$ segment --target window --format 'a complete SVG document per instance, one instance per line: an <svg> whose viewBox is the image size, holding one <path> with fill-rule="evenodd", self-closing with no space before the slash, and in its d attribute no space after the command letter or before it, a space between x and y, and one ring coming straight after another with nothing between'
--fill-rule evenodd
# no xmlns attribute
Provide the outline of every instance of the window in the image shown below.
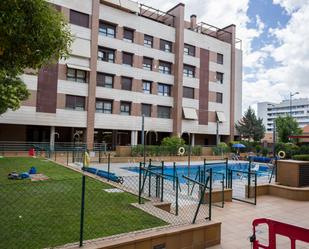
<svg viewBox="0 0 309 249"><path fill-rule="evenodd" d="M142 109L141 107L142 111L142 115L144 115L146 117L151 117L151 105L149 104L142 104Z"/></svg>
<svg viewBox="0 0 309 249"><path fill-rule="evenodd" d="M132 78L126 77L121 77L121 88L122 90L126 90L131 91L132 87Z"/></svg>
<svg viewBox="0 0 309 249"><path fill-rule="evenodd" d="M79 96L70 95L66 95L66 103L65 107L68 109L79 110L85 110L85 97Z"/></svg>
<svg viewBox="0 0 309 249"><path fill-rule="evenodd" d="M167 84L165 84L159 83L158 86L158 91L157 91L159 96L171 96L171 86Z"/></svg>
<svg viewBox="0 0 309 249"><path fill-rule="evenodd" d="M112 100L96 99L96 112L110 114L112 114L112 106L113 102Z"/></svg>
<svg viewBox="0 0 309 249"><path fill-rule="evenodd" d="M165 74L171 74L171 63L162 61L159 61L159 72Z"/></svg>
<svg viewBox="0 0 309 249"><path fill-rule="evenodd" d="M152 66L153 60L152 58L143 57L143 69L151 71L152 70Z"/></svg>
<svg viewBox="0 0 309 249"><path fill-rule="evenodd" d="M124 28L123 39L124 40L132 43L134 39L134 30L126 28Z"/></svg>
<svg viewBox="0 0 309 249"><path fill-rule="evenodd" d="M183 70L183 75L187 77L194 78L195 74L195 67L193 66L188 65L184 65Z"/></svg>
<svg viewBox="0 0 309 249"><path fill-rule="evenodd" d="M151 94L151 82L149 81L143 81L143 92L147 94Z"/></svg>
<svg viewBox="0 0 309 249"><path fill-rule="evenodd" d="M157 117L160 118L167 118L169 119L171 115L170 116L171 111L171 107L163 106L158 106L157 109Z"/></svg>
<svg viewBox="0 0 309 249"><path fill-rule="evenodd" d="M80 70L71 68L67 68L67 80L72 81L80 82L82 83L86 83L87 81L87 72L83 70Z"/></svg>
<svg viewBox="0 0 309 249"><path fill-rule="evenodd" d="M183 87L183 97L185 98L189 98L194 99L194 88L188 87Z"/></svg>
<svg viewBox="0 0 309 249"><path fill-rule="evenodd" d="M131 103L129 102L121 102L120 107L120 115L130 115L131 111Z"/></svg>
<svg viewBox="0 0 309 249"><path fill-rule="evenodd" d="M223 54L217 53L217 63L219 64L223 64Z"/></svg>
<svg viewBox="0 0 309 249"><path fill-rule="evenodd" d="M116 36L116 25L112 24L102 21L100 21L99 26L99 34L100 34L104 36L115 38Z"/></svg>
<svg viewBox="0 0 309 249"><path fill-rule="evenodd" d="M216 78L217 82L221 83L222 85L223 83L223 78L224 74L220 72L216 72Z"/></svg>
<svg viewBox="0 0 309 249"><path fill-rule="evenodd" d="M100 73L98 71L97 76L97 86L99 86L109 88L113 88L114 77L115 76L110 74Z"/></svg>
<svg viewBox="0 0 309 249"><path fill-rule="evenodd" d="M122 54L122 62L124 65L133 66L133 54L124 52Z"/></svg>
<svg viewBox="0 0 309 249"><path fill-rule="evenodd" d="M102 47L99 47L98 52L98 59L102 61L110 62L114 63L115 59L115 50Z"/></svg>
<svg viewBox="0 0 309 249"><path fill-rule="evenodd" d="M144 35L144 46L147 47L152 48L153 46L153 37L148 35Z"/></svg>
<svg viewBox="0 0 309 249"><path fill-rule="evenodd" d="M223 103L223 93L217 92L216 95L216 102L219 103Z"/></svg>
<svg viewBox="0 0 309 249"><path fill-rule="evenodd" d="M161 39L160 42L160 50L167 52L172 52L172 42L164 40Z"/></svg>
<svg viewBox="0 0 309 249"><path fill-rule="evenodd" d="M70 23L73 24L84 27L89 28L89 15L84 13L79 12L74 10L70 10Z"/></svg>
<svg viewBox="0 0 309 249"><path fill-rule="evenodd" d="M184 44L184 54L186 55L195 56L195 47L191 45L187 44Z"/></svg>

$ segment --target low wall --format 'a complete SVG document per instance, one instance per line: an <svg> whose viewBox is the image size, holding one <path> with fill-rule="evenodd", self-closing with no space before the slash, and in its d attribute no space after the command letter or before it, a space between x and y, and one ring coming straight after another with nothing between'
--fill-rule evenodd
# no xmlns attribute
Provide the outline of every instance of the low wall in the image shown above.
<svg viewBox="0 0 309 249"><path fill-rule="evenodd" d="M171 209L171 203L169 202L158 202L160 203L155 203L153 204L154 206L163 210L170 213Z"/></svg>
<svg viewBox="0 0 309 249"><path fill-rule="evenodd" d="M258 196L266 195L270 195L288 199L299 201L309 201L309 187L303 188L292 187L280 185L269 184L266 184L262 185L258 185L256 191ZM254 197L254 188L252 185L250 188L250 197ZM246 196L247 194L248 189L246 186Z"/></svg>
<svg viewBox="0 0 309 249"><path fill-rule="evenodd" d="M309 162L305 161L289 160L279 160L277 163L277 182L282 185L296 187L309 186Z"/></svg>
<svg viewBox="0 0 309 249"><path fill-rule="evenodd" d="M222 202L222 190L213 189L212 194L212 201L213 203ZM227 202L231 202L232 200L232 189L224 189L224 201ZM205 200L208 201L209 195L208 191L206 194L205 192Z"/></svg>
<svg viewBox="0 0 309 249"><path fill-rule="evenodd" d="M192 225L180 226L149 232L143 234L133 235L128 237L122 238L116 238L112 240L103 241L95 240L92 242L86 243L82 248L87 249L155 249L202 249L210 247L216 245L220 244L221 238L221 222L215 223L211 223L204 224L196 224ZM77 249L80 247L77 246L73 247L68 247L73 249Z"/></svg>

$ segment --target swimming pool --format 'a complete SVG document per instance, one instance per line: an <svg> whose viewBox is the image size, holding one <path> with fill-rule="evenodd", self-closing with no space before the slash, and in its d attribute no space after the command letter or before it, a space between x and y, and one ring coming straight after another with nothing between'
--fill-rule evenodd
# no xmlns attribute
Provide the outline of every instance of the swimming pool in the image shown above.
<svg viewBox="0 0 309 249"><path fill-rule="evenodd" d="M181 176L190 176L190 178L195 179L199 169L201 170L205 169L203 165L191 165L189 169L187 165L176 165L175 176L179 177L179 183L184 183L187 181ZM213 172L213 180L221 180L223 174L225 178L226 170L226 166L223 162L222 164L207 164L205 167L206 170L212 168ZM233 170L248 171L249 163L229 163L228 168ZM263 176L268 175L269 171L269 167L265 165L259 164L257 175L259 177ZM174 170L173 166L165 166L163 172L165 175L169 175L174 176ZM139 173L139 167L125 167L124 169L134 172ZM161 167L152 167L150 171L161 173L162 171ZM233 178L243 177L238 174L233 174ZM172 180L172 177L166 177L171 180ZM252 168L255 166L253 165L250 167Z"/></svg>

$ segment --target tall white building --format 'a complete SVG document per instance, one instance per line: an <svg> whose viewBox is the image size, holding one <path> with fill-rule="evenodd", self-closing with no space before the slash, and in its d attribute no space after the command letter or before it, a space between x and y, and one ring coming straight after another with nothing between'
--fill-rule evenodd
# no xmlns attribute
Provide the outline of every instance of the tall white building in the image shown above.
<svg viewBox="0 0 309 249"><path fill-rule="evenodd" d="M305 126L309 124L309 98L301 98L299 99L292 99L292 106L289 100L283 100L282 102L278 103L266 102L262 102L258 103L258 117L263 119L263 123L265 126L267 132L271 132L273 129L273 120L280 116L292 115L296 119L299 124L299 126L303 128Z"/></svg>

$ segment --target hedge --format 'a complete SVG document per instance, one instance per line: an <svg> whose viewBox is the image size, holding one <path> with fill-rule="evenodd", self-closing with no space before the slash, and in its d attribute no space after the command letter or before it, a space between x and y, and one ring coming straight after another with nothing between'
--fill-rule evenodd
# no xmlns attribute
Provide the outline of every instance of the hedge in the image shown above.
<svg viewBox="0 0 309 249"><path fill-rule="evenodd" d="M146 148L146 156L174 156L178 155L178 151L179 147L175 146L171 146L153 145L147 145ZM131 155L135 157L138 156L143 156L143 149L144 151L143 145L138 145L132 147ZM191 149L191 155L196 156L200 156L202 153L202 147L200 146L192 146ZM185 151L184 155L188 155L188 151L189 147L188 145L184 145Z"/></svg>
<svg viewBox="0 0 309 249"><path fill-rule="evenodd" d="M303 154L301 155L295 155L291 158L294 160L307 161L309 161L309 154Z"/></svg>

